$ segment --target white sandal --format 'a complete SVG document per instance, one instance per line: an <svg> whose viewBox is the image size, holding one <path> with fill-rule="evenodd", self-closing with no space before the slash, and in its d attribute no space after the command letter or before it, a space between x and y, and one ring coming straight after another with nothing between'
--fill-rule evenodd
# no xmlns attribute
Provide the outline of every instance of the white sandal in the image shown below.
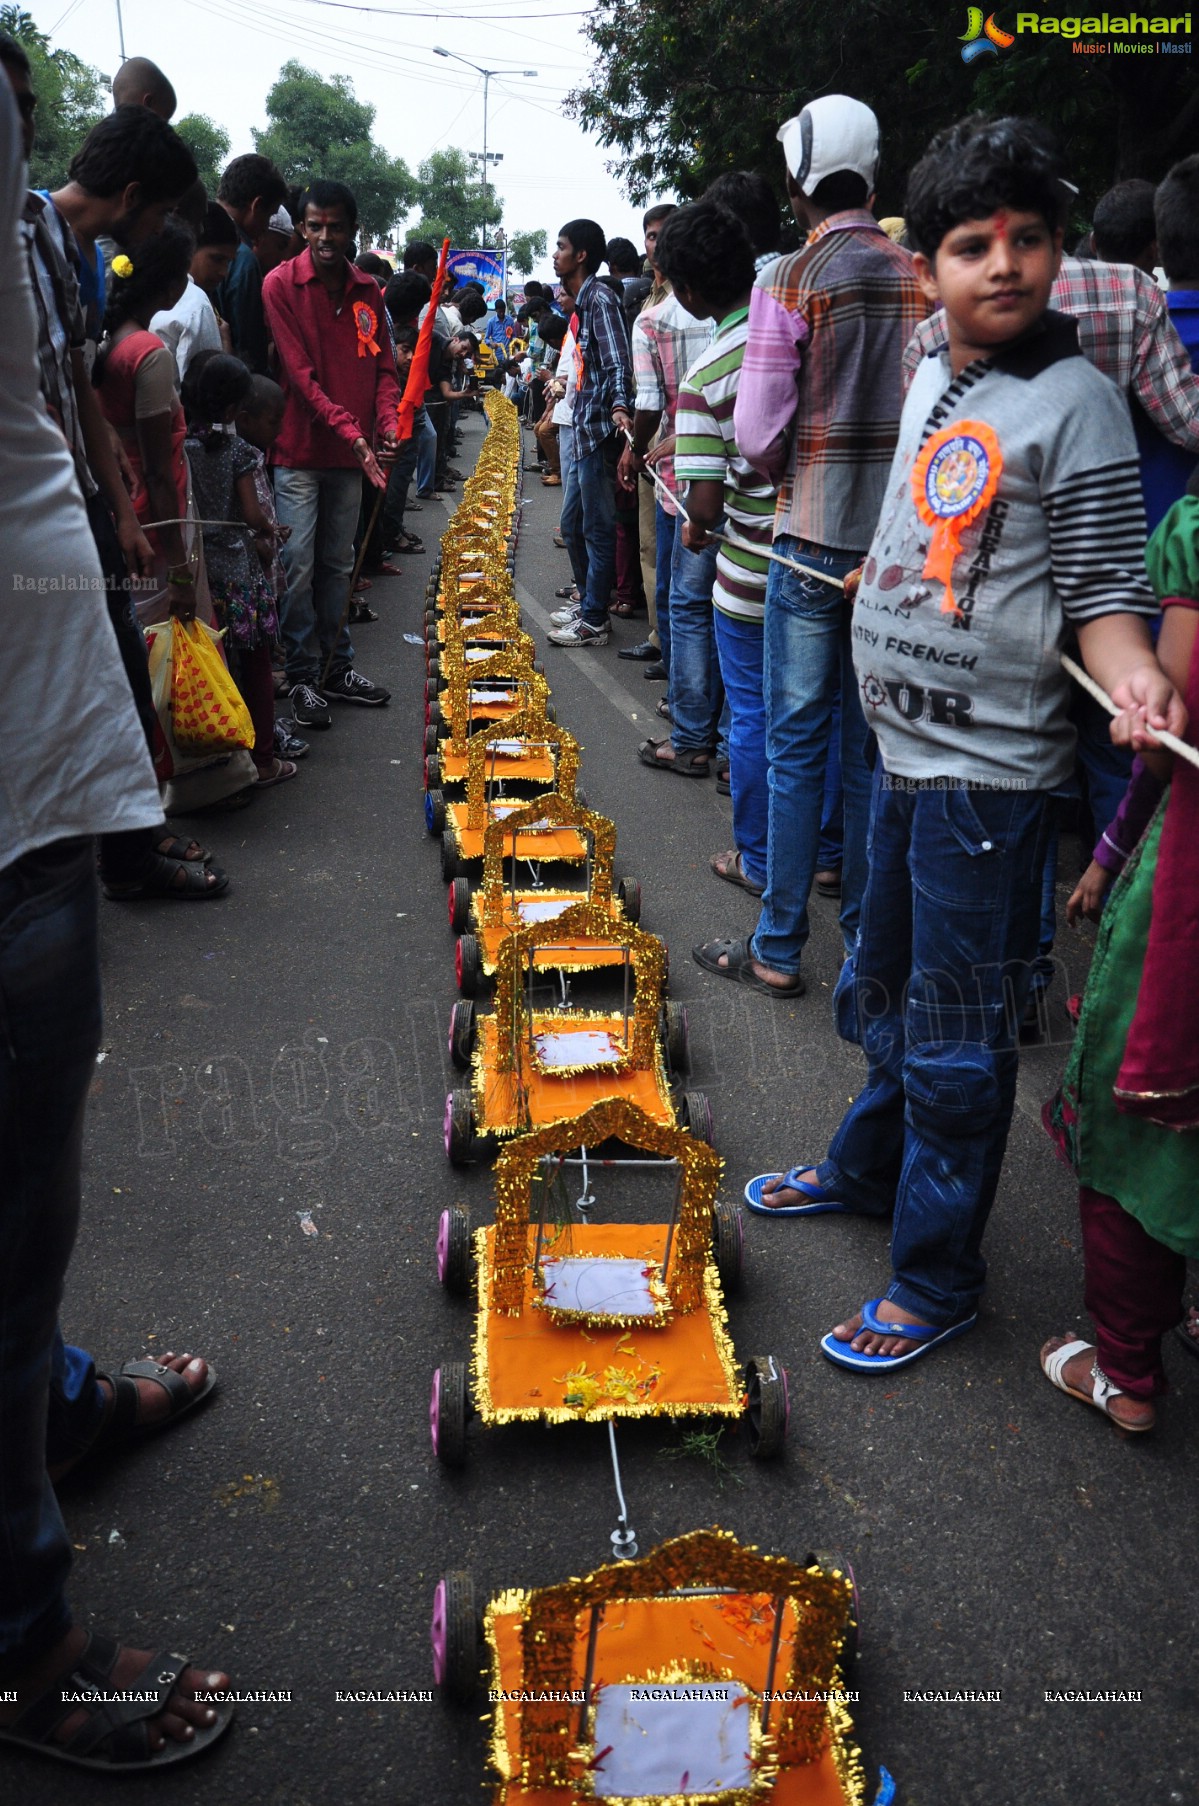
<svg viewBox="0 0 1199 1806"><path fill-rule="evenodd" d="M1143 1433L1154 1428L1155 1418L1141 1424L1129 1423L1113 1415L1110 1409L1110 1400L1129 1396L1110 1381L1098 1366L1097 1360L1092 1360L1091 1373L1093 1389L1087 1393L1065 1382L1064 1370L1069 1361L1081 1353L1095 1354L1094 1346L1081 1339L1073 1339L1067 1341L1048 1355L1041 1357L1042 1371L1055 1387L1075 1399L1096 1408L1120 1429L1129 1433Z"/></svg>

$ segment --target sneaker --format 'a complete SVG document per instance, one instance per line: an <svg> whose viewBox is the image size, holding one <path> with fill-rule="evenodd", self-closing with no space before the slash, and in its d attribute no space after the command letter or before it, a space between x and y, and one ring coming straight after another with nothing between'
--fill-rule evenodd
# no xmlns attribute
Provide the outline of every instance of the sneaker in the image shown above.
<svg viewBox="0 0 1199 1806"><path fill-rule="evenodd" d="M609 639L609 630L607 624L602 627L594 627L580 617L570 624L561 626L547 636L550 643L559 646L576 648L589 647L600 647L606 645Z"/></svg>
<svg viewBox="0 0 1199 1806"><path fill-rule="evenodd" d="M581 603L574 602L552 612L550 619L555 626L565 626L571 624L581 617L582 609Z"/></svg>
<svg viewBox="0 0 1199 1806"><path fill-rule="evenodd" d="M332 726L328 705L314 686L306 683L298 683L291 688L292 720L296 726L323 730Z"/></svg>
<svg viewBox="0 0 1199 1806"><path fill-rule="evenodd" d="M322 689L322 695L330 699L372 706L382 706L390 701L390 691L374 684L350 667L332 675Z"/></svg>
<svg viewBox="0 0 1199 1806"><path fill-rule="evenodd" d="M285 718L278 718L275 723L273 740L276 755L281 759L294 761L306 756L309 751L309 743L291 732L291 726Z"/></svg>

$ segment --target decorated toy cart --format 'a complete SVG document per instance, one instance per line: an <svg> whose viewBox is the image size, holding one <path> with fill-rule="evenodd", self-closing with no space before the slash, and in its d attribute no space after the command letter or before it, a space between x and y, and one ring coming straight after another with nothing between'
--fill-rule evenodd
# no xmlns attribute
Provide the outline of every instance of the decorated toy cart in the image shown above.
<svg viewBox="0 0 1199 1806"><path fill-rule="evenodd" d="M441 694L426 701L425 753L437 752L439 740L450 739L454 751L464 752L472 733L479 727L507 720L533 706L552 722L555 718L545 677L528 658L505 649L467 666L465 662L447 672L447 686Z"/></svg>
<svg viewBox="0 0 1199 1806"><path fill-rule="evenodd" d="M493 1705L489 1759L499 1778L492 1806L568 1806L572 1802L616 1801L657 1806L863 1806L867 1791L842 1674L856 1638L854 1591L846 1575L759 1552L716 1528L673 1538L637 1561L604 1566L586 1577L535 1589L508 1591L489 1601L481 1619ZM435 1680L446 1696L465 1701L477 1696L481 1667L480 1632L470 1575L447 1573L436 1588L431 1631ZM893 1785L884 1771L875 1806L893 1799Z"/></svg>
<svg viewBox="0 0 1199 1806"><path fill-rule="evenodd" d="M585 802L577 783L580 752L578 742L534 705L501 722L476 729L469 738L463 760L453 768L463 770L461 801L448 802L441 786L427 790L425 800L426 827L434 835L450 834L460 864L483 861L485 854L484 832L491 821L506 819L532 802L547 801L553 796Z"/></svg>
<svg viewBox="0 0 1199 1806"><path fill-rule="evenodd" d="M449 891L450 927L460 932L454 958L459 991L468 999L476 996L485 982L492 980L501 946L510 934L536 923L553 924L568 909L583 901L596 905L608 918L601 936L583 934L557 939L537 951L536 968L566 974L623 963L623 949L611 944L611 926L641 921L641 886L631 876L614 883L615 826L610 819L580 806L578 788L573 805L558 796L542 798L488 824L484 832L483 876L476 891L464 874L454 878ZM516 852L524 833L539 823L576 828L589 842L580 888L549 887L540 882L539 868L532 868L535 882L525 889L517 884L522 862ZM569 999L564 980L563 1003Z"/></svg>
<svg viewBox="0 0 1199 1806"><path fill-rule="evenodd" d="M557 774L557 743L546 731L554 726L535 705L500 725L477 728L471 738L485 736L485 783L494 794L504 797L535 794L554 787ZM470 768L468 740L463 751L458 751L452 742L439 742L439 752L424 755L425 791L445 795L446 791L464 792ZM439 832L436 806L426 809L426 822L432 832Z"/></svg>
<svg viewBox="0 0 1199 1806"><path fill-rule="evenodd" d="M667 1069L678 1079L690 1068L685 1015L664 1010L665 949L658 938L615 918L597 903L573 903L551 923L533 923L509 935L497 951L494 1008L484 1014L469 1000L459 1000L451 1016L450 1049L454 1063L471 1074L471 1085L450 1091L445 1108L445 1146L452 1165L463 1165L492 1154L499 1139L556 1124L565 1126L603 1099L624 1098L658 1125L686 1127L702 1141L712 1142L712 1113L705 1094L686 1090L676 1098ZM588 951L588 965L605 963L596 957L608 948L622 999L617 1006L598 1010L536 1004L534 997L537 974L549 963L569 958L580 935L595 943Z"/></svg>
<svg viewBox="0 0 1199 1806"><path fill-rule="evenodd" d="M616 1463L613 1419L620 1417L702 1416L745 1420L751 1454L762 1459L782 1453L788 1415L787 1381L774 1355L756 1357L738 1370L727 1331L723 1295L740 1284L743 1248L741 1207L715 1198L723 1164L713 1148L677 1127L664 1125L630 1102L614 1099L598 1104L571 1123L551 1122L507 1145L496 1162L496 1224L470 1235L467 1214L459 1205L443 1211L437 1232L438 1275L449 1291L478 1293L470 1384L464 1363L445 1363L435 1373L429 1414L437 1459L453 1467L465 1460L468 1417L472 1410L488 1426L519 1421L607 1423L621 1511L613 1546L635 1554ZM652 1158L622 1161L674 1180L674 1205L665 1223L592 1222L587 1167L603 1164L598 1149L614 1141ZM575 1207L546 1214L566 1153L583 1151L584 1196Z"/></svg>
<svg viewBox="0 0 1199 1806"><path fill-rule="evenodd" d="M528 665L543 676L544 668L536 659L533 639L505 614L498 617L496 629L476 642L451 629L447 640L438 650L428 653L426 664L425 703L429 703L449 688L450 674L457 665L465 666L468 679L473 675L472 667L478 666L500 654Z"/></svg>
<svg viewBox="0 0 1199 1806"><path fill-rule="evenodd" d="M587 799L577 783L579 748L572 735L548 721L537 736L519 734L509 741L507 724L487 738L474 734L469 751L465 797L459 803L445 801L443 792L426 793L426 823L432 832L441 831L441 871L447 884L471 871L481 876L485 855L485 831L492 822L521 816L520 833L503 841L505 854L531 869L534 881L539 882L541 865L584 867L591 845L585 825ZM507 795L500 787L506 761L497 755L497 744L510 746L519 762L531 751L549 752L554 764L553 787L531 798ZM519 718L519 726L531 725L528 711ZM551 802L562 807L549 811Z"/></svg>

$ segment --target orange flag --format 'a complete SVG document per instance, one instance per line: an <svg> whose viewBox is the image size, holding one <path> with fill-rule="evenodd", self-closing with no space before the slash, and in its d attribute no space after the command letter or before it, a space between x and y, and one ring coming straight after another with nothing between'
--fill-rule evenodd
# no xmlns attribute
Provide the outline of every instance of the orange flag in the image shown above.
<svg viewBox="0 0 1199 1806"><path fill-rule="evenodd" d="M447 236L443 241L429 305L419 329L418 337L401 399L397 407L397 438L402 441L412 438L414 416L418 407L422 404L427 386L430 351L437 308L444 285L450 240Z"/></svg>

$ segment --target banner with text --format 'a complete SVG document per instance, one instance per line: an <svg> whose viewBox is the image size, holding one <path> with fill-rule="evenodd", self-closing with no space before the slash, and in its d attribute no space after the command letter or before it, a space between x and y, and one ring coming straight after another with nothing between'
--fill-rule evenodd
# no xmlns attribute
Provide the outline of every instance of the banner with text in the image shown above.
<svg viewBox="0 0 1199 1806"><path fill-rule="evenodd" d="M489 307L505 295L505 250L480 248L476 249L450 249L447 265L459 282L477 281L483 284L485 298Z"/></svg>

